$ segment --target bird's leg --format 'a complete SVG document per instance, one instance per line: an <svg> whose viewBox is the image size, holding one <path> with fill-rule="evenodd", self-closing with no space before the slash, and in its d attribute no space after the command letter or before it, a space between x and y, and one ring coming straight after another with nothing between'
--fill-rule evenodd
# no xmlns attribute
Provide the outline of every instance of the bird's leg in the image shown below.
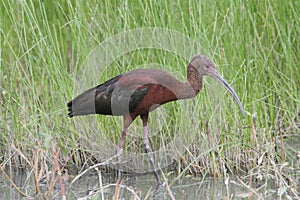
<svg viewBox="0 0 300 200"><path fill-rule="evenodd" d="M145 151L152 166L153 172L155 176L157 183L157 191L160 190L162 184L160 180L160 178L157 171L155 167L154 160L151 154L151 149L149 145L148 136L147 126L148 118L148 114L146 115L141 115L141 118L143 122L144 136L144 145Z"/></svg>
<svg viewBox="0 0 300 200"><path fill-rule="evenodd" d="M122 133L117 149L117 153L121 155L118 155L118 163L117 178L120 179L121 179L121 166L120 168L121 158L122 154L124 143L125 138L128 127L129 127L133 120L131 116L128 115L124 116L124 122L123 126L124 126Z"/></svg>
<svg viewBox="0 0 300 200"><path fill-rule="evenodd" d="M127 129L128 128L124 127L122 133L117 149L117 154L119 154L118 157L118 163L117 178L120 179L121 179L121 167L120 165L121 161L121 157L119 156L122 156L123 147L126 134Z"/></svg>
<svg viewBox="0 0 300 200"><path fill-rule="evenodd" d="M124 127L122 133L119 143L118 147L119 149L119 150L123 148L125 136L126 136L127 129L128 128Z"/></svg>

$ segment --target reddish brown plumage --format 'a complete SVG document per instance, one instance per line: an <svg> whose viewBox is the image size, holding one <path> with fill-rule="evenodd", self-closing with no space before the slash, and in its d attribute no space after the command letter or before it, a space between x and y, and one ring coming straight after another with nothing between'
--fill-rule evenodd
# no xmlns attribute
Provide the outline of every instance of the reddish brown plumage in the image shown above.
<svg viewBox="0 0 300 200"><path fill-rule="evenodd" d="M129 112L133 120L134 120L136 116L149 113L160 105L164 104L168 102L180 99L193 97L195 95L194 91L188 83L183 83L177 80L172 76L164 71L153 69L144 69L142 70L136 70L125 74L121 77L119 81L118 86L122 88L126 88L130 87L132 91L133 90L140 90L143 88L147 88L147 93L143 97L142 101L137 105L133 112Z"/></svg>
<svg viewBox="0 0 300 200"><path fill-rule="evenodd" d="M198 94L202 87L202 76L206 75L214 78L220 82L234 97L238 104L244 118L244 111L240 101L234 91L229 85L214 68L213 62L208 58L202 55L197 55L192 59L187 68L187 82L180 82L171 75L163 71L155 69L143 69L131 71L115 77L96 87L86 91L68 103L70 117L81 115L95 114L116 115L124 115L124 126L119 145L120 148L122 148L127 129L137 116L141 116L144 128L145 144L145 149L152 165L157 181L159 188L161 184L159 177L155 169L152 157L149 152L149 148L147 136L147 129L148 113L158 107L158 106L174 100L190 98L194 97Z"/></svg>

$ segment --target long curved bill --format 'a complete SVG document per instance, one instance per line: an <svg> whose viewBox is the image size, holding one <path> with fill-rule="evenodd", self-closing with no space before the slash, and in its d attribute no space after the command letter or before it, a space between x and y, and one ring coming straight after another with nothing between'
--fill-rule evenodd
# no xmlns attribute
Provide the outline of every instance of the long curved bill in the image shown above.
<svg viewBox="0 0 300 200"><path fill-rule="evenodd" d="M215 70L213 70L210 75L219 81L232 95L236 101L239 107L242 114L242 117L245 118L245 113L242 105L240 100L235 92L232 88L220 74Z"/></svg>

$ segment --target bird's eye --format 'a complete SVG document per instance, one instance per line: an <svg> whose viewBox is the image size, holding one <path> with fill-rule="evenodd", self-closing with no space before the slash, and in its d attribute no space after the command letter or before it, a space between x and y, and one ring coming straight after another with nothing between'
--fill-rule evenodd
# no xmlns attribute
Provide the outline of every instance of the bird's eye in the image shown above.
<svg viewBox="0 0 300 200"><path fill-rule="evenodd" d="M209 68L211 66L207 65L206 64L206 68Z"/></svg>

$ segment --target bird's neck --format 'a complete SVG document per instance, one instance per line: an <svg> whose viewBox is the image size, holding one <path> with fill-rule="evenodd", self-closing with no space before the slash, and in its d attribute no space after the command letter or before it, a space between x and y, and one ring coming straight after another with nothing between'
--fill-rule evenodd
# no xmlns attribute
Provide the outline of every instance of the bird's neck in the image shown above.
<svg viewBox="0 0 300 200"><path fill-rule="evenodd" d="M189 65L187 69L187 84L186 82L187 87L192 88L192 92L190 88L190 90L188 98L190 98L194 97L199 93L202 88L202 76L196 68L195 68L191 65Z"/></svg>
<svg viewBox="0 0 300 200"><path fill-rule="evenodd" d="M198 94L202 87L202 76L194 67L189 65L189 66L187 69L187 82L182 84L180 87L178 87L180 91L177 91L177 98L180 99L186 99L195 97Z"/></svg>

